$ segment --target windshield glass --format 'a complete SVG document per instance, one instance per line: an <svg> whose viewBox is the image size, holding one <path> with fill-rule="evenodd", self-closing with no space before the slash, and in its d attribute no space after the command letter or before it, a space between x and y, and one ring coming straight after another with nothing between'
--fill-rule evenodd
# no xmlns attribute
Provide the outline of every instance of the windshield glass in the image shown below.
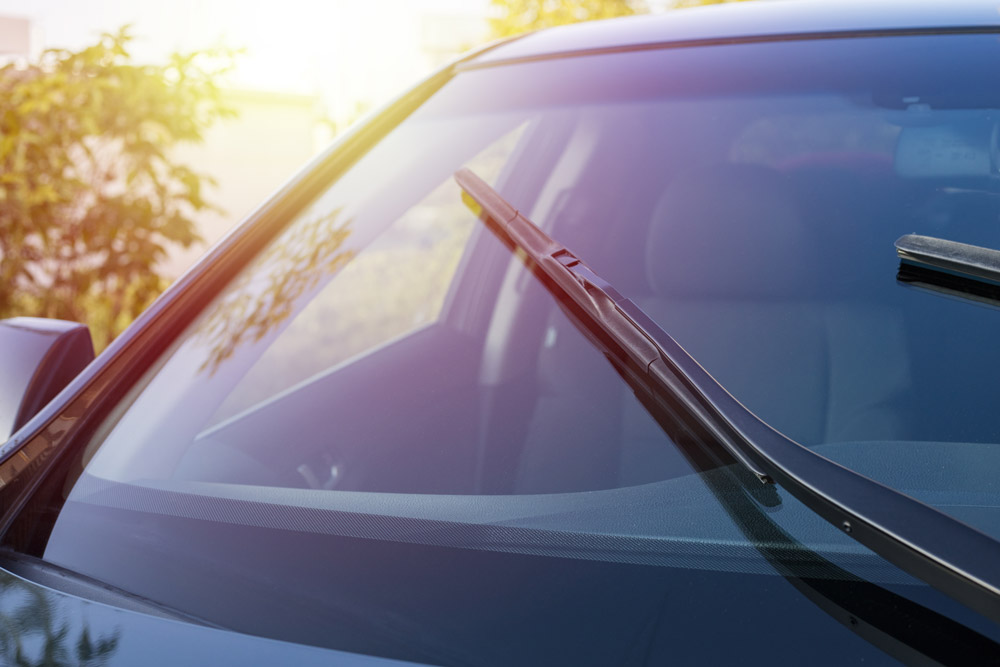
<svg viewBox="0 0 1000 667"><path fill-rule="evenodd" d="M470 211L451 175L467 166L633 300L750 410L787 437L1000 537L1000 464L995 307L898 283L894 240L910 232L1000 249L1000 74L994 35L949 35L786 42L640 51L515 64L460 73L311 204L206 309L83 452L83 466L39 555L58 564L232 628L315 644L445 664L650 663L669 655L710 663L745 661L736 639L729 648L676 638L706 636L705 624L772 638L768 661L884 658L933 629L977 645L948 616L987 635L997 630L894 568L804 508L782 489L744 487L736 471L705 462L700 435L678 414L650 414L530 266ZM900 631L898 616L917 619Z"/></svg>

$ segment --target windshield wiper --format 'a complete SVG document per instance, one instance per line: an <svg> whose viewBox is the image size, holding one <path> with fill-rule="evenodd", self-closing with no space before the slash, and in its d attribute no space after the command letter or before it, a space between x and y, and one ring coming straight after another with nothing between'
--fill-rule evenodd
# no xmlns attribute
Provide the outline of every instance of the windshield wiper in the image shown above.
<svg viewBox="0 0 1000 667"><path fill-rule="evenodd" d="M650 393L665 400L676 399L728 452L763 483L778 483L824 519L901 568L994 621L1000 623L1000 542L929 506L844 467L812 451L777 432L743 406L704 370L691 356L639 308L591 270L579 258L521 214L499 194L467 168L454 173L456 182L482 209L485 216L550 279L596 328L613 341L621 354L639 369Z"/></svg>
<svg viewBox="0 0 1000 667"><path fill-rule="evenodd" d="M899 238L895 243L899 257L905 263L948 273L955 276L1000 286L1000 251L988 248L932 237L913 234L908 234Z"/></svg>
<svg viewBox="0 0 1000 667"><path fill-rule="evenodd" d="M956 297L986 302L995 305L1000 304L1000 251L993 249L937 238L907 233L894 243L901 263L896 277L899 281Z"/></svg>

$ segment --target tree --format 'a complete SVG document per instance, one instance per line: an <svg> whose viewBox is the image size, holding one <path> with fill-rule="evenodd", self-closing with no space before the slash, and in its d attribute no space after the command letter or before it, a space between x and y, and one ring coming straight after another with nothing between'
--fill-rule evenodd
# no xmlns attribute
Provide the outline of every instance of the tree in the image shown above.
<svg viewBox="0 0 1000 667"><path fill-rule="evenodd" d="M491 4L498 16L490 20L491 29L495 37L504 37L528 31L564 24L629 15L645 12L647 8L643 0L491 0Z"/></svg>
<svg viewBox="0 0 1000 667"><path fill-rule="evenodd" d="M100 349L160 293L166 284L156 269L172 243L186 248L199 239L192 217L196 211L212 207L203 196L204 185L212 179L170 159L169 149L180 142L201 141L203 131L217 119L234 114L221 100L215 77L232 66L232 53L220 51L174 54L164 66L134 64L127 48L132 38L125 28L80 51L48 50L34 64L13 63L0 68L0 317L31 315L87 322Z"/></svg>

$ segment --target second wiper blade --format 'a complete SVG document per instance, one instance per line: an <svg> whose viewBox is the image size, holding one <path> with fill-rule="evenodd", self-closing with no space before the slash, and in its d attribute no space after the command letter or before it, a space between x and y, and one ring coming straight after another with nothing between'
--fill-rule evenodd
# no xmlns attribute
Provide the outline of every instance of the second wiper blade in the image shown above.
<svg viewBox="0 0 1000 667"><path fill-rule="evenodd" d="M902 262L915 266L927 268L959 277L1000 286L1000 251L993 249L932 237L913 234L908 234L898 238L894 245Z"/></svg>
<svg viewBox="0 0 1000 667"><path fill-rule="evenodd" d="M900 262L897 278L900 282L953 297L985 303L994 306L1000 305L1000 251L993 249L932 237L910 234L899 237L895 243Z"/></svg>
<svg viewBox="0 0 1000 667"><path fill-rule="evenodd" d="M645 370L646 389L656 397L676 399L738 461L765 483L777 482L820 516L891 562L993 620L1000 623L1000 542L929 506L824 458L771 428L742 405L705 371L688 353L640 309L592 271L580 259L522 215L485 182L466 168L455 173L457 184L481 206L486 216L549 277L598 329L604 332L637 367Z"/></svg>

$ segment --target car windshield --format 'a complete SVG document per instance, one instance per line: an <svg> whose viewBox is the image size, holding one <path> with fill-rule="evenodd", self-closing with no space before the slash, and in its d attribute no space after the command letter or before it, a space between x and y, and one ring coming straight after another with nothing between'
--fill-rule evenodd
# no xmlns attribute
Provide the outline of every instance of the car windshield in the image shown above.
<svg viewBox="0 0 1000 667"><path fill-rule="evenodd" d="M472 213L451 175L468 167L633 300L745 406L775 429L825 456L1000 538L1000 389L993 380L1000 363L995 306L899 281L895 239L910 232L1000 250L1000 44L993 35L962 34L808 40L641 50L464 68L315 199L205 309L88 445L75 479L38 556L229 628L307 643L443 664L648 664L669 658L706 663L746 662L745 646L767 636L768 660L831 662L906 657L929 631L996 648L996 628L900 571L813 514L780 487L744 487L732 467L707 463L683 414L661 415L638 398L532 266ZM718 631L734 637L731 644L708 641Z"/></svg>

